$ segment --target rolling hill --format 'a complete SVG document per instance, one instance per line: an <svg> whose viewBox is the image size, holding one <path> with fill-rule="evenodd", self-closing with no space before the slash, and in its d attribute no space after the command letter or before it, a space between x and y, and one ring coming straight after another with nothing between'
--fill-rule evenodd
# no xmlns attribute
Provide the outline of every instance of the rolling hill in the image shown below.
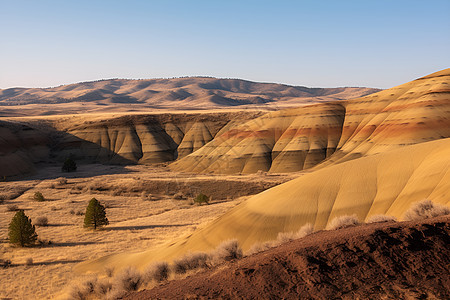
<svg viewBox="0 0 450 300"><path fill-rule="evenodd" d="M271 113L225 132L198 150L174 163L173 167L180 170L203 172L218 170L230 173L272 169L279 156L286 160L276 166L296 166L298 170L304 169L306 160L313 162L307 167L316 166L291 181L265 191L249 199L213 222L190 235L160 249L153 249L140 253L114 255L78 265L79 271L98 270L109 264L118 267L129 265L140 266L155 260L168 260L190 251L212 249L224 240L237 238L245 250L257 243L274 239L278 233L297 230L306 223L312 223L316 230L323 229L332 218L346 214L356 214L361 221L375 214L386 214L400 218L411 203L427 198L438 203L449 205L450 175L450 104L447 86L450 82L450 68L394 88L369 96L341 103L330 103ZM274 155L272 146L285 139L279 152ZM286 135L291 125L296 126Z"/></svg>
<svg viewBox="0 0 450 300"><path fill-rule="evenodd" d="M271 83L260 83L237 79L222 79L203 77L187 77L185 78L138 80L114 79L79 83L50 88L12 88L0 90L0 116L20 116L66 114L73 114L93 112L133 112L137 111L146 112L150 110L180 110L228 108L262 108L272 110L282 108L329 101L356 98L379 91L379 89L354 87L332 88L311 88Z"/></svg>

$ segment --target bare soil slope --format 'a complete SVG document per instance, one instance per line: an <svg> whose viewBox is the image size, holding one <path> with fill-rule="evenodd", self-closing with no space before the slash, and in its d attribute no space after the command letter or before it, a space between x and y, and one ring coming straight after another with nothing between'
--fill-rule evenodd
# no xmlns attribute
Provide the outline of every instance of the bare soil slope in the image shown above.
<svg viewBox="0 0 450 300"><path fill-rule="evenodd" d="M122 299L277 299L437 299L448 299L450 295L450 271L448 267L450 263L450 231L449 216L417 222L391 223L365 225L334 231L321 231L306 237L248 257L217 270L206 271L181 280L171 282L148 291L144 291L127 295Z"/></svg>
<svg viewBox="0 0 450 300"><path fill-rule="evenodd" d="M351 87L335 88L311 88L270 83L260 83L237 79L223 79L200 77L183 78L138 80L115 79L85 82L49 88L13 88L0 90L0 107L3 106L0 112L0 116L19 116L63 114L95 112L125 112L167 109L171 110L188 109L205 109L239 107L263 107L274 110L278 107L295 106L327 101L357 98L378 91L380 89Z"/></svg>

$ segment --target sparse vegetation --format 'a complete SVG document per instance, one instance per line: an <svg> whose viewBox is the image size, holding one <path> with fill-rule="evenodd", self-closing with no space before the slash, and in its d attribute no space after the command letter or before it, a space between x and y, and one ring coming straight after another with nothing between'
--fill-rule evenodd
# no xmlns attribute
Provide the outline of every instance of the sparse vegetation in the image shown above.
<svg viewBox="0 0 450 300"><path fill-rule="evenodd" d="M396 222L397 220L395 217L386 215L374 215L368 218L366 223L373 223L390 222Z"/></svg>
<svg viewBox="0 0 450 300"><path fill-rule="evenodd" d="M335 218L331 220L327 227L328 230L335 230L344 228L354 226L359 224L359 221L356 215L342 215L344 216L335 217Z"/></svg>
<svg viewBox="0 0 450 300"><path fill-rule="evenodd" d="M10 211L18 211L18 206L14 204L8 204L7 206L7 210Z"/></svg>
<svg viewBox="0 0 450 300"><path fill-rule="evenodd" d="M278 234L277 239L278 244L283 243L297 239L302 238L310 234L314 231L314 228L312 224L308 223L303 226L296 232L282 232Z"/></svg>
<svg viewBox="0 0 450 300"><path fill-rule="evenodd" d="M25 265L29 266L33 265L33 260L30 256L29 259L28 257L25 263Z"/></svg>
<svg viewBox="0 0 450 300"><path fill-rule="evenodd" d="M115 278L117 285L120 289L120 290L127 291L135 291L139 289L143 282L142 274L137 270L136 269L131 267L127 267L118 274Z"/></svg>
<svg viewBox="0 0 450 300"><path fill-rule="evenodd" d="M63 177L59 177L61 178L58 178L58 183L59 185L63 185L67 184L68 180L67 182L67 178Z"/></svg>
<svg viewBox="0 0 450 300"><path fill-rule="evenodd" d="M237 240L233 239L234 240L230 240L222 242L215 250L214 254L213 254L216 259L228 261L235 259L239 259L243 257L243 252Z"/></svg>
<svg viewBox="0 0 450 300"><path fill-rule="evenodd" d="M25 214L23 210L19 210L15 215L12 220L9 226L9 241L10 243L21 247L30 246L34 244L37 239L37 235L35 231L35 227L32 223L30 219Z"/></svg>
<svg viewBox="0 0 450 300"><path fill-rule="evenodd" d="M410 208L407 210L403 216L403 219L407 221L417 220L425 218L430 218L450 214L450 208L446 206L436 203L435 203L430 200L426 199L412 204Z"/></svg>
<svg viewBox="0 0 450 300"><path fill-rule="evenodd" d="M36 226L48 226L48 218L44 216L40 216L42 217L37 217L35 223Z"/></svg>
<svg viewBox="0 0 450 300"><path fill-rule="evenodd" d="M144 276L148 282L152 281L153 280L157 282L161 282L166 280L168 279L170 274L170 270L169 266L167 262L155 262L147 267L144 273Z"/></svg>
<svg viewBox="0 0 450 300"><path fill-rule="evenodd" d="M75 161L71 158L67 158L64 163L62 167L62 171L65 172L75 172L77 170L77 166Z"/></svg>
<svg viewBox="0 0 450 300"><path fill-rule="evenodd" d="M195 253L191 253L187 254L180 258L174 261L173 270L176 274L183 274L187 272L187 271L194 270L200 268L205 268L209 266L208 261L212 260L209 254L201 252L197 252Z"/></svg>
<svg viewBox="0 0 450 300"><path fill-rule="evenodd" d="M106 216L105 208L96 198L92 198L90 201L86 210L84 222L84 227L87 228L93 228L94 230L98 227L99 227L110 224Z"/></svg>
<svg viewBox="0 0 450 300"><path fill-rule="evenodd" d="M194 203L201 205L204 203L209 204L209 202L210 198L206 195L202 193L198 194L194 199Z"/></svg>
<svg viewBox="0 0 450 300"><path fill-rule="evenodd" d="M40 202L42 202L46 200L43 195L40 191L36 191L33 196L33 200Z"/></svg>

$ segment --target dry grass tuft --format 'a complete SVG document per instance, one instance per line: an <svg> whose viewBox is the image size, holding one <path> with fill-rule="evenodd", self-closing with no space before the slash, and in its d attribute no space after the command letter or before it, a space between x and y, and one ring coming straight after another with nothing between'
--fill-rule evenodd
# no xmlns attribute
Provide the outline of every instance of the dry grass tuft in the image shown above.
<svg viewBox="0 0 450 300"><path fill-rule="evenodd" d="M33 258L30 257L26 259L25 265L28 266L32 266L33 264Z"/></svg>
<svg viewBox="0 0 450 300"><path fill-rule="evenodd" d="M101 278L103 279L98 279L96 284L95 287L95 291L94 289L95 294L99 299L103 299L109 295L113 290L113 285L110 279L108 278Z"/></svg>
<svg viewBox="0 0 450 300"><path fill-rule="evenodd" d="M250 256L250 255L265 251L271 248L276 246L274 242L266 242L264 243L257 243L252 246L245 254L246 256Z"/></svg>
<svg viewBox="0 0 450 300"><path fill-rule="evenodd" d="M35 222L34 222L36 226L48 226L48 218L44 216L40 216L42 217L37 217Z"/></svg>
<svg viewBox="0 0 450 300"><path fill-rule="evenodd" d="M243 257L243 252L237 240L233 239L234 240L230 240L222 242L215 250L213 254L214 258L218 259L219 260L229 261L235 259L239 259Z"/></svg>
<svg viewBox="0 0 450 300"><path fill-rule="evenodd" d="M374 215L370 217L367 219L366 223L374 223L391 222L396 222L397 220L398 219L392 216L384 215L379 214L381 215Z"/></svg>
<svg viewBox="0 0 450 300"><path fill-rule="evenodd" d="M314 229L313 225L309 223L308 223L303 226L296 232L281 232L278 234L276 242L279 244L288 242L293 240L302 238L312 233L313 233Z"/></svg>
<svg viewBox="0 0 450 300"><path fill-rule="evenodd" d="M148 266L144 272L144 277L146 281L150 282L153 280L157 282L161 282L166 280L168 279L170 274L170 270L169 266L167 262L154 262L154 263Z"/></svg>
<svg viewBox="0 0 450 300"><path fill-rule="evenodd" d="M17 205L13 204L9 204L8 206L7 204L7 211L18 211L19 209Z"/></svg>
<svg viewBox="0 0 450 300"><path fill-rule="evenodd" d="M120 289L118 290L127 291L135 291L139 289L143 282L142 274L137 270L136 269L131 267L128 267L123 270L114 278L116 281L116 286Z"/></svg>
<svg viewBox="0 0 450 300"><path fill-rule="evenodd" d="M187 272L187 271L194 270L200 268L206 268L210 266L211 256L206 253L201 252L197 252L195 253L191 253L184 256L174 261L173 267L173 271L177 274L183 274Z"/></svg>
<svg viewBox="0 0 450 300"><path fill-rule="evenodd" d="M436 203L435 203L430 200L426 199L412 204L410 208L407 210L403 216L403 219L407 221L417 220L426 218L430 218L450 214L450 208L446 206Z"/></svg>
<svg viewBox="0 0 450 300"><path fill-rule="evenodd" d="M352 216L347 215L343 215L343 216L336 217L328 224L327 229L330 230L335 230L353 226L360 224L360 223L356 215L350 215Z"/></svg>

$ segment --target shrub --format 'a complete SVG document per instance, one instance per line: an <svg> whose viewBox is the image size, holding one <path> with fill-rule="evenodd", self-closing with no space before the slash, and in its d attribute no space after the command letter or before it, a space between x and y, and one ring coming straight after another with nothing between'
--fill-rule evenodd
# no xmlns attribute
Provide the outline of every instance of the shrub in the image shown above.
<svg viewBox="0 0 450 300"><path fill-rule="evenodd" d="M209 204L209 199L210 201L209 197L204 194L201 193L197 195L195 199L194 197L194 203L196 203L200 205L203 203Z"/></svg>
<svg viewBox="0 0 450 300"><path fill-rule="evenodd" d="M8 260L0 259L0 268L8 268L12 264L11 260Z"/></svg>
<svg viewBox="0 0 450 300"><path fill-rule="evenodd" d="M230 261L228 260L238 259L242 258L243 254L242 250L239 245L238 241L235 239L231 240L230 240L222 242L215 250L214 257L220 260L221 260Z"/></svg>
<svg viewBox="0 0 450 300"><path fill-rule="evenodd" d="M382 214L378 215L374 215L368 218L366 222L367 223L373 223L390 222L396 222L397 220L395 217L386 215L381 215Z"/></svg>
<svg viewBox="0 0 450 300"><path fill-rule="evenodd" d="M209 266L208 261L210 260L210 256L207 254L202 252L198 252L196 253L191 253L184 256L174 261L174 265L173 268L175 273L178 274L183 274L190 270L194 270L200 268L205 268Z"/></svg>
<svg viewBox="0 0 450 300"><path fill-rule="evenodd" d="M426 199L412 204L410 208L405 213L403 216L403 219L408 221L417 220L425 218L430 218L450 214L450 208L446 206L436 203L434 203L430 200Z"/></svg>
<svg viewBox="0 0 450 300"><path fill-rule="evenodd" d="M62 171L65 172L73 172L77 170L77 166L75 162L72 158L67 158L64 163L62 167Z"/></svg>
<svg viewBox="0 0 450 300"><path fill-rule="evenodd" d="M275 246L275 243L271 242L266 242L262 243L257 243L252 246L245 254L247 256L257 253L265 251Z"/></svg>
<svg viewBox="0 0 450 300"><path fill-rule="evenodd" d="M144 277L150 282L150 281L154 280L158 282L164 281L168 279L170 272L169 266L167 262L155 262L147 267L144 273Z"/></svg>
<svg viewBox="0 0 450 300"><path fill-rule="evenodd" d="M313 225L309 223L308 223L303 226L296 232L280 232L277 237L277 242L280 243L284 243L297 239L302 238L310 234L314 231Z"/></svg>
<svg viewBox="0 0 450 300"><path fill-rule="evenodd" d="M37 235L35 231L35 226L32 224L30 219L25 215L23 210L19 210L12 219L12 220L9 226L9 239L10 243L23 247L25 246L29 246L35 243L37 239Z"/></svg>
<svg viewBox="0 0 450 300"><path fill-rule="evenodd" d="M97 295L99 299L103 299L109 294L110 294L113 288L113 286L109 278L103 278L102 279L98 279L95 288L95 295Z"/></svg>
<svg viewBox="0 0 450 300"><path fill-rule="evenodd" d="M110 224L106 216L105 207L99 203L98 199L92 198L89 203L86 210L84 222L84 227L86 228L90 228L97 229L97 227L106 225Z"/></svg>
<svg viewBox="0 0 450 300"><path fill-rule="evenodd" d="M134 268L130 267L128 267L118 274L115 278L117 280L117 284L120 289L124 291L134 291L138 290L142 283L143 282L141 273Z"/></svg>
<svg viewBox="0 0 450 300"><path fill-rule="evenodd" d="M8 206L7 204L7 210L10 211L17 211L19 210L17 205L13 204L9 204Z"/></svg>
<svg viewBox="0 0 450 300"><path fill-rule="evenodd" d="M40 216L42 217L37 217L35 223L36 226L47 226L48 224L48 218L44 216Z"/></svg>
<svg viewBox="0 0 450 300"><path fill-rule="evenodd" d="M33 265L33 260L30 256L29 258L27 258L25 263L28 267L29 266Z"/></svg>
<svg viewBox="0 0 450 300"><path fill-rule="evenodd" d="M359 221L356 215L350 215L352 216L346 215L342 215L344 216L336 217L330 221L327 227L328 230L335 230L344 228L357 225L359 224Z"/></svg>
<svg viewBox="0 0 450 300"><path fill-rule="evenodd" d="M58 178L58 183L59 185L63 185L67 184L67 178L63 177L59 177L61 178Z"/></svg>
<svg viewBox="0 0 450 300"><path fill-rule="evenodd" d="M76 282L71 285L69 292L69 299L78 300L84 300L88 299L89 296L94 294L96 290L97 286L97 277L92 276L85 280L81 282Z"/></svg>
<svg viewBox="0 0 450 300"><path fill-rule="evenodd" d="M46 200L45 199L42 193L38 191L36 191L33 196L33 200L41 202Z"/></svg>

